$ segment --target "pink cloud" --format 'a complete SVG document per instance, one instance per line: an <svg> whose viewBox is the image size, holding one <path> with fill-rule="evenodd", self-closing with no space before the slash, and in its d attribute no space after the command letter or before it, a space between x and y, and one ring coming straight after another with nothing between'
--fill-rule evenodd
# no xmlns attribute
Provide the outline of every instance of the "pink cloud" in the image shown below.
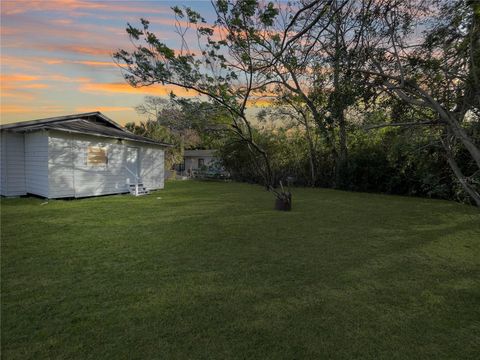
<svg viewBox="0 0 480 360"><path fill-rule="evenodd" d="M74 15L88 15L79 11L91 11L111 13L111 12L130 13L140 13L142 12L154 14L172 13L170 9L153 5L153 1L137 2L132 4L110 1L102 1L68 0L17 0L15 1L2 2L2 15L10 15L19 14L27 12L65 12Z"/></svg>

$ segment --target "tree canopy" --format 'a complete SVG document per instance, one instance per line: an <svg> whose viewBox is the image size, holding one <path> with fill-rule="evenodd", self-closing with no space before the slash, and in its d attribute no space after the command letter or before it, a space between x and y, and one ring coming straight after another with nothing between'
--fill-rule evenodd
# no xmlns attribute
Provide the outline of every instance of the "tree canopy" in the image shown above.
<svg viewBox="0 0 480 360"><path fill-rule="evenodd" d="M220 0L212 3L217 17L210 25L201 14L188 7L172 7L177 23L177 31L182 45L179 50L171 49L152 32L148 20L141 19L139 28L128 23L127 32L135 46L133 50L120 50L113 56L123 70L125 79L133 86L148 86L156 83L174 85L196 92L225 113L229 130L249 155L254 171L268 189L275 191L279 178L272 167L272 155L245 110L259 99L266 97L277 110L269 114L290 114L302 128L299 133L309 149L310 183L316 186L320 163L331 163L332 187L349 188L351 138L359 126L372 132L385 127L405 127L417 129L427 141L432 150L444 160L465 192L480 206L479 180L480 156L476 126L479 120L479 39L479 2L462 0L381 0L318 0L283 2L267 2L252 0ZM319 156L317 144L328 151ZM186 35L193 31L196 46Z"/></svg>

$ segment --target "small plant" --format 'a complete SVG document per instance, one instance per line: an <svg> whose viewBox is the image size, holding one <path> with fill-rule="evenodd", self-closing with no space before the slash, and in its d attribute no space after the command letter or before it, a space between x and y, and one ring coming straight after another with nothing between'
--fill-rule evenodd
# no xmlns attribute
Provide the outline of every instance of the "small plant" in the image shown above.
<svg viewBox="0 0 480 360"><path fill-rule="evenodd" d="M271 189L274 193L276 197L275 204L275 208L276 210L285 211L289 211L291 210L292 202L292 198L291 193L289 188L286 190L284 189L282 181L280 181L280 191L279 191L275 189Z"/></svg>

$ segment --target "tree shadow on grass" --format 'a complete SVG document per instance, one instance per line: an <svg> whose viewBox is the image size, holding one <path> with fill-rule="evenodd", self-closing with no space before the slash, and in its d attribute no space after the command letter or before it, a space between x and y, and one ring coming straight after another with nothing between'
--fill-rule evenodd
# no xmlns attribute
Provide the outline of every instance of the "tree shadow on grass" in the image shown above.
<svg viewBox="0 0 480 360"><path fill-rule="evenodd" d="M475 319L467 316L476 313L478 261L456 247L446 257L446 250L460 238L469 236L463 243L478 249L474 234L479 218L468 208L445 202L423 201L418 206L417 199L350 194L299 191L292 214L270 211L271 194L226 193L222 199L214 200L214 187L205 190L192 199L178 199L167 194L157 201L155 197L124 199L120 197L85 200L70 203L54 202L51 209L37 210L32 217L15 222L34 231L43 230L41 244L32 237L21 235L7 239L7 252L16 241L18 254L10 257L8 283L2 299L11 317L2 323L10 332L6 342L12 344L18 335L16 346L30 346L38 351L37 355L73 355L60 344L70 343L84 357L114 357L120 353L135 359L139 348L143 357L179 358L184 357L208 358L213 354L222 354L224 358L358 358L467 357L473 354Z"/></svg>

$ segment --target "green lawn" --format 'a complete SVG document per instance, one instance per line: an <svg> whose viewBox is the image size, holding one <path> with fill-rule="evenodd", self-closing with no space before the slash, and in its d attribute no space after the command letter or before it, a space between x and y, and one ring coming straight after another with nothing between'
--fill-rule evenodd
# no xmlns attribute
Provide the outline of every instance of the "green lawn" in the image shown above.
<svg viewBox="0 0 480 360"><path fill-rule="evenodd" d="M445 358L453 359L478 358L480 347L480 212L475 208L451 202L317 189L294 189L294 211L287 213L273 211L273 196L255 185L205 182L169 182L165 189L145 197L113 196L70 201L51 201L44 206L41 199L2 199L1 208L1 306L2 359L260 359Z"/></svg>

